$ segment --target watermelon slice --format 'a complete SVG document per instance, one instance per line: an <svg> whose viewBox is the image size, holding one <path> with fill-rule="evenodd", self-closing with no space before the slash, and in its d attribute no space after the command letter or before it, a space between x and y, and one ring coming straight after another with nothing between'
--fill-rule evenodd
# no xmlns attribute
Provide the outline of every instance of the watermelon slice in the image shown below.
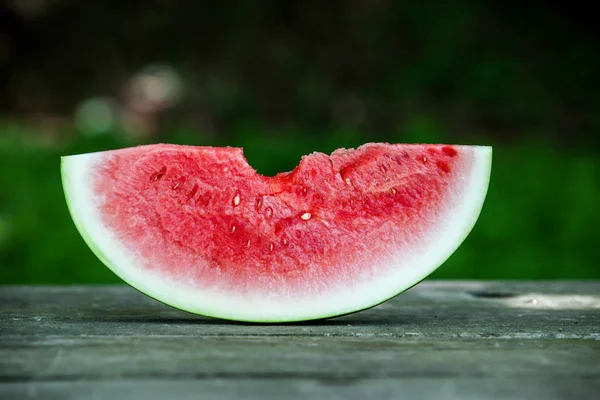
<svg viewBox="0 0 600 400"><path fill-rule="evenodd" d="M371 144L354 149L338 149L330 155L315 153L305 156L293 171L269 177L258 174L246 161L242 149L167 145L153 145L64 157L62 161L63 184L72 216L85 241L100 259L127 283L157 300L186 311L225 319L260 322L278 322L317 319L341 315L372 307L398 294L422 280L448 258L468 235L479 215L487 190L491 166L491 148L478 146Z"/></svg>

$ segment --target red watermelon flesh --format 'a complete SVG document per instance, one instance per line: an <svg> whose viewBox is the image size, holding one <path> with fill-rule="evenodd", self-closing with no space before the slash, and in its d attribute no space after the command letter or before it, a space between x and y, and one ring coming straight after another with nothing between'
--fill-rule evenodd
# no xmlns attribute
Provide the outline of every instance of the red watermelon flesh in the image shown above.
<svg viewBox="0 0 600 400"><path fill-rule="evenodd" d="M258 174L245 160L242 149L164 145L153 145L63 158L63 174L66 194L75 221L89 245L108 266L132 286L168 304L193 312L225 318L253 321L287 321L329 317L370 307L412 286L440 265L466 237L478 216L488 184L491 154L490 148L474 146L368 144L352 150L339 149L330 155L315 153L304 157L293 171L269 177Z"/></svg>

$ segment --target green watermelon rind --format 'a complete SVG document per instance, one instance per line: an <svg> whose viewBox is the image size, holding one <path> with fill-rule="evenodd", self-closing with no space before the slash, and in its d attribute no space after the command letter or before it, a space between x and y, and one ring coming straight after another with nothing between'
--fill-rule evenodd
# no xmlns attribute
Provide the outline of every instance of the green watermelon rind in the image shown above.
<svg viewBox="0 0 600 400"><path fill-rule="evenodd" d="M79 216L79 213L74 210L69 194L70 184L68 168L68 156L64 157L61 157L61 175L63 187L63 191L69 211L77 229L84 241L100 261L128 285L143 294L159 302L174 308L193 314L198 315L197 314L160 299L156 296L152 295L131 282L120 273L120 269L113 264L109 257L105 255L103 251L98 247ZM207 313L202 315L213 318L224 319L224 318Z"/></svg>
<svg viewBox="0 0 600 400"><path fill-rule="evenodd" d="M154 293L148 286L148 290L143 288L143 282L132 276L128 277L126 271L114 264L110 257L102 250L87 228L83 220L81 211L74 207L73 195L74 191L69 160L77 156L61 157L61 169L63 188L67 204L75 224L83 239L97 257L118 276L126 283L142 293L160 302L180 310L191 313L226 320L255 323L285 323L327 319L351 314L375 307L415 286L446 261L463 242L471 231L480 214L487 192L491 171L492 150L489 146L485 148L490 153L483 156L488 158L488 165L483 164L478 167L486 169L479 178L479 185L483 190L478 193L478 198L475 204L477 211L470 214L470 220L465 224L461 236L457 235L453 241L455 245L438 265L423 273L421 277L392 295L367 306L349 310L343 313L335 312L328 314L314 310L313 317L306 315L298 318L287 316L283 318L257 318L229 317L224 313L207 312L206 307L193 307L185 308L173 301L162 299L160 293Z"/></svg>
<svg viewBox="0 0 600 400"><path fill-rule="evenodd" d="M68 157L61 157L61 178L63 187L63 191L70 214L77 229L87 245L100 260L103 263L108 266L111 266L110 258L105 255L96 244L87 230L85 224L80 220L79 213L74 210L73 205L70 199L69 190L71 186L70 183L70 177L67 166L67 161ZM115 271L112 267L111 270Z"/></svg>
<svg viewBox="0 0 600 400"><path fill-rule="evenodd" d="M438 267L434 268L433 272L447 261L458 248L459 248L469 235L473 228L481 213L484 199L487 195L487 192L491 176L492 161L493 151L491 147L486 147L489 151L489 160L488 171L485 184L485 190L482 194L481 206L478 212L474 217L474 221L470 228L464 231L464 235L458 240L457 239L458 244L454 250L454 251L450 252L446 258ZM404 289L393 295L373 305L343 314L320 318L312 319L316 320L341 317L353 314L374 308L402 294L418 285L428 277L431 273L428 273L419 280Z"/></svg>
<svg viewBox="0 0 600 400"><path fill-rule="evenodd" d="M193 314L197 314L160 299L156 296L152 295L131 282L120 273L120 269L115 266L110 259L99 247L92 238L81 219L78 212L73 208L73 204L70 198L70 190L71 186L68 162L69 156L61 157L61 178L63 186L63 192L66 200L67 206L77 229L84 241L100 261L128 285L143 294L159 302L174 308ZM224 318L207 313L202 315L213 318L224 319Z"/></svg>

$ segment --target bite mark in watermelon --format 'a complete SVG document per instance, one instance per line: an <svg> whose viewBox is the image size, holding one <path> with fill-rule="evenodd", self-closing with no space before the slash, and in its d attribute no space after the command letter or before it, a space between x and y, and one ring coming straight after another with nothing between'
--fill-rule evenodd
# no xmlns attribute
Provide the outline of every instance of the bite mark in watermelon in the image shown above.
<svg viewBox="0 0 600 400"><path fill-rule="evenodd" d="M336 316L371 307L393 297L423 279L447 259L468 235L479 215L487 190L491 166L491 148L479 146L421 145L395 145L370 143L355 149L338 149L330 155L315 153L305 156L294 170L271 177L258 174L245 160L242 149L167 145L150 145L119 150L64 157L62 161L63 184L71 213L80 233L97 256L122 279L139 290L165 303L190 312L233 320L269 322L298 321Z"/></svg>

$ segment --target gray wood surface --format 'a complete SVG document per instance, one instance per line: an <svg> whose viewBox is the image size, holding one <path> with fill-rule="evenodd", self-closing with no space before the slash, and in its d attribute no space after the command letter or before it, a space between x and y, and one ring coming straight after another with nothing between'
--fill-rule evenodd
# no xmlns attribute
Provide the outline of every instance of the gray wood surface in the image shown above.
<svg viewBox="0 0 600 400"><path fill-rule="evenodd" d="M0 285L0 399L46 398L57 399L146 399L205 398L298 399L305 398L346 399L430 398L437 399L600 399L600 282L458 282L428 281L371 310L331 320L279 325L243 324L201 317L173 309L124 286L29 287Z"/></svg>

